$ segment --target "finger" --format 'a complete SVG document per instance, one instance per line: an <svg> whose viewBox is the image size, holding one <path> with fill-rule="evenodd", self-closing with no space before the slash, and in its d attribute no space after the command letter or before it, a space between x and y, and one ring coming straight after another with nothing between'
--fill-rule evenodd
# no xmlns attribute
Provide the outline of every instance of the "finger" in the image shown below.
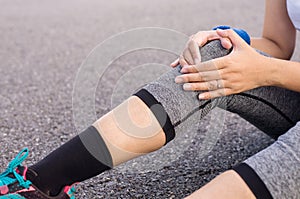
<svg viewBox="0 0 300 199"><path fill-rule="evenodd" d="M194 64L198 64L201 60L201 57L199 47L197 43L193 40L191 40L188 44L188 48L191 55L193 59L194 63Z"/></svg>
<svg viewBox="0 0 300 199"><path fill-rule="evenodd" d="M232 48L232 44L230 40L231 39L225 38L221 38L220 40L222 45L224 48L230 50L228 49Z"/></svg>
<svg viewBox="0 0 300 199"><path fill-rule="evenodd" d="M183 67L188 66L188 64L186 60L184 58L182 54L179 59L179 64Z"/></svg>
<svg viewBox="0 0 300 199"><path fill-rule="evenodd" d="M178 83L196 82L198 82L209 81L222 79L220 71L210 71L206 72L196 73L191 73L178 76L175 78L175 82Z"/></svg>
<svg viewBox="0 0 300 199"><path fill-rule="evenodd" d="M220 90L224 89L226 85L225 84L222 80L212 80L214 81L200 82L190 83L186 83L183 85L183 89L189 91L209 91Z"/></svg>
<svg viewBox="0 0 300 199"><path fill-rule="evenodd" d="M193 65L194 63L194 61L190 52L188 48L186 48L183 53L183 57L189 65Z"/></svg>
<svg viewBox="0 0 300 199"><path fill-rule="evenodd" d="M169 65L174 68L175 67L179 64L179 58L178 58Z"/></svg>
<svg viewBox="0 0 300 199"><path fill-rule="evenodd" d="M189 91L211 91L221 89L223 88L221 87L226 85L220 82L222 82L221 80L217 81L218 80L212 80L214 81L203 82L187 83L186 82L183 86L183 89Z"/></svg>
<svg viewBox="0 0 300 199"><path fill-rule="evenodd" d="M196 65L192 65L184 67L181 71L183 73L192 73L196 71L197 72L204 72L208 71L219 70L225 68L228 60L227 56L225 56L223 57L214 59L204 62L202 62Z"/></svg>
<svg viewBox="0 0 300 199"><path fill-rule="evenodd" d="M203 81L209 81L222 79L222 71L220 70L212 70L214 71L210 71L202 72L198 73L202 80ZM195 74L194 72L193 74Z"/></svg>
<svg viewBox="0 0 300 199"><path fill-rule="evenodd" d="M217 34L224 38L229 38L232 43L234 48L244 48L245 45L249 46L248 45L234 30L230 29L226 30L217 30Z"/></svg>
<svg viewBox="0 0 300 199"><path fill-rule="evenodd" d="M230 89L226 88L222 88L222 89L215 90L207 92L202 93L198 96L200 100L207 100L219 97L226 96L232 94L232 91Z"/></svg>
<svg viewBox="0 0 300 199"><path fill-rule="evenodd" d="M208 89L209 86L207 82L198 82L196 83L187 83L183 84L183 89L187 91L206 91L211 89Z"/></svg>
<svg viewBox="0 0 300 199"><path fill-rule="evenodd" d="M200 73L191 73L189 74L181 75L176 77L175 79L175 83L180 83L195 82L203 82L203 81L202 77Z"/></svg>
<svg viewBox="0 0 300 199"><path fill-rule="evenodd" d="M191 73L198 73L198 69L194 66L196 65L185 65L181 70L180 72L184 74Z"/></svg>
<svg viewBox="0 0 300 199"><path fill-rule="evenodd" d="M211 30L213 31L203 31L199 32L195 35L193 39L198 45L199 46L201 47L205 45L208 41L215 40L221 38L217 33L215 30Z"/></svg>

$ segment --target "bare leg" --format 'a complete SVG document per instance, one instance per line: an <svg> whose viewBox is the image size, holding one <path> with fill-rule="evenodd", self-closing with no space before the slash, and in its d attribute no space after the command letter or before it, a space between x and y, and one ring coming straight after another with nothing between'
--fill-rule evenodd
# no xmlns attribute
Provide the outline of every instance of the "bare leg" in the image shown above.
<svg viewBox="0 0 300 199"><path fill-rule="evenodd" d="M109 150L113 160L113 166L116 166L131 159L135 158L141 155L149 153L153 151L157 150L163 146L166 142L165 135L162 128L158 122L150 109L145 105L143 101L136 96L132 96L120 105L110 112L102 117L93 124L104 139L107 146ZM123 118L117 118L122 114ZM140 129L137 133L136 129Z"/></svg>
<svg viewBox="0 0 300 199"><path fill-rule="evenodd" d="M235 171L231 170L230 170L221 174L215 178L210 182L186 198L187 199L254 199L256 198L245 182L243 180Z"/></svg>

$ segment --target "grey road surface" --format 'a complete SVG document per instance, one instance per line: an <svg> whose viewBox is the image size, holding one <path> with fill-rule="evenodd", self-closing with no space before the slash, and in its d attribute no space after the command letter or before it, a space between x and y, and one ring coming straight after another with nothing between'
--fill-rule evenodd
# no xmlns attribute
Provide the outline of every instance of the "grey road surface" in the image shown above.
<svg viewBox="0 0 300 199"><path fill-rule="evenodd" d="M207 30L219 24L226 24L245 29L253 36L259 36L262 28L263 21L264 1L260 0L245 1L197 0L182 1L176 0L132 0L128 1L114 0L107 1L95 0L86 1L82 0L0 0L0 155L0 169L3 170L16 153L24 147L28 147L32 151L25 164L32 164L40 159L78 133L73 120L72 93L77 72L87 56L95 46L115 34L135 28L144 27L160 27L174 30L190 35L200 30ZM157 153L157 159L155 154L137 160L122 167L111 170L80 184L76 198L182 198L190 194L202 186L219 173L229 168L266 147L273 142L270 138L237 116L227 113L224 117L224 128L215 129L220 136L216 138L210 153L201 154L203 140L205 136L213 126L214 117L213 113L184 132L183 139L176 140L176 145L183 146L180 151L170 148L163 149ZM142 49L118 57L111 65L102 81L97 88L95 104L98 117L109 111L112 107L112 91L123 73L124 69L148 63L159 63L166 66L178 56L161 50ZM164 163L164 152L168 156L174 152L175 156L169 163ZM293 60L300 60L300 48L297 48ZM125 99L130 93L120 90L121 99ZM151 72L142 74L141 80L150 78ZM143 170L148 163L157 167ZM134 83L137 79L131 78L128 84ZM222 111L216 115L225 114Z"/></svg>

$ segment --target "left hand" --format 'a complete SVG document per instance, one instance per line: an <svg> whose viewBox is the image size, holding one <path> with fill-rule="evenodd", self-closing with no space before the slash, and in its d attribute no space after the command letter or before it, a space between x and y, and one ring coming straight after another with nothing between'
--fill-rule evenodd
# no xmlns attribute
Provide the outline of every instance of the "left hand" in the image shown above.
<svg viewBox="0 0 300 199"><path fill-rule="evenodd" d="M175 67L179 64L182 66L192 65L197 64L201 61L201 57L199 49L199 47L203 47L207 42L214 40L220 40L223 47L227 49L231 49L232 45L229 39L220 37L215 30L212 30L208 31L200 31L190 37L182 53L179 58L174 61L174 62L169 65L174 68Z"/></svg>
<svg viewBox="0 0 300 199"><path fill-rule="evenodd" d="M266 59L270 59L258 53L250 46L238 35L234 31L229 29L230 30L217 30L217 32L221 37L229 39L233 46L233 50L229 55L194 65L184 66L181 72L185 74L176 77L175 82L178 83L184 83L183 86L184 90L201 91L207 91L200 94L198 99L210 99L242 92L262 86L266 86L270 84L268 77L271 71L264 63L266 63Z"/></svg>

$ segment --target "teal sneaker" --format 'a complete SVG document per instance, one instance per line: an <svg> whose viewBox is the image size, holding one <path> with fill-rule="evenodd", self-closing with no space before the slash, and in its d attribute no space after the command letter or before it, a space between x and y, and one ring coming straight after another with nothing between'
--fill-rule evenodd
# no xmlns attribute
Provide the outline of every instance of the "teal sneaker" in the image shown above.
<svg viewBox="0 0 300 199"><path fill-rule="evenodd" d="M46 194L41 191L30 181L26 179L26 174L28 171L27 167L21 165L23 161L28 157L29 151L26 147L10 162L5 172L0 175L0 199L75 199L75 185L69 186L64 187L58 195L53 197Z"/></svg>

